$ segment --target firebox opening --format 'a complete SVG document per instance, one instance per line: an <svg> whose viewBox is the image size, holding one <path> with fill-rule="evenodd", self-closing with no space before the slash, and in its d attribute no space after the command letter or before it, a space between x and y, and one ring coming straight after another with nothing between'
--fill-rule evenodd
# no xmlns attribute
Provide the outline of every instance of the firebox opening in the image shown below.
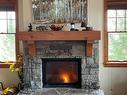
<svg viewBox="0 0 127 95"><path fill-rule="evenodd" d="M42 65L43 81L43 87L66 87L77 88L81 88L81 58L42 58L42 63L43 61Z"/></svg>

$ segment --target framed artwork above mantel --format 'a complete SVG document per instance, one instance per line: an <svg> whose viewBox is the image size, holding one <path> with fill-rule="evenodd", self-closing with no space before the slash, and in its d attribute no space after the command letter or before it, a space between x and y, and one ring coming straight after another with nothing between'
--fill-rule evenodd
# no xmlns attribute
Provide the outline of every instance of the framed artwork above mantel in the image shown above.
<svg viewBox="0 0 127 95"><path fill-rule="evenodd" d="M81 23L82 21L87 23L87 0L32 0L32 4L33 18L33 22L48 23L72 23L70 22L77 23Z"/></svg>

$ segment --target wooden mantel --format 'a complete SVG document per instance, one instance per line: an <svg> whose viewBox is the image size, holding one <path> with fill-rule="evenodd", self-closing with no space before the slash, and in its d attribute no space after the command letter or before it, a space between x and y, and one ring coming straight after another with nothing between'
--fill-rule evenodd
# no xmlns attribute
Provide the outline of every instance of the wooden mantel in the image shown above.
<svg viewBox="0 0 127 95"><path fill-rule="evenodd" d="M86 56L90 57L92 56L93 42L95 40L100 40L100 31L48 31L38 32L34 31L32 32L23 31L16 33L16 36L19 42L20 40L23 41L27 41L29 50L29 54L32 56L36 55L36 49L35 42L38 41L87 41L87 45L86 50L87 48Z"/></svg>

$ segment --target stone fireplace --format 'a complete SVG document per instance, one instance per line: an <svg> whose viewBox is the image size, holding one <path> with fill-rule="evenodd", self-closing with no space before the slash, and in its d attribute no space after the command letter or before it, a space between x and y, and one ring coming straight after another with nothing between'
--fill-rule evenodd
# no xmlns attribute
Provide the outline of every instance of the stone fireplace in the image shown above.
<svg viewBox="0 0 127 95"><path fill-rule="evenodd" d="M27 43L24 43L24 54L25 58L24 71L24 79L25 87L34 88L32 89L45 88L52 88L56 87L67 88L73 88L92 89L98 89L99 87L99 80L98 75L99 71L98 56L98 41L94 41L93 46L93 53L92 57L88 57L84 54L86 54L86 50L85 45L86 47L86 42L82 41L37 41L36 43L36 47L37 55L33 57L29 57L28 54L28 52Z"/></svg>
<svg viewBox="0 0 127 95"><path fill-rule="evenodd" d="M103 95L103 91L99 91L99 61L98 40L100 40L100 32L98 31L77 31L79 32L73 31L45 31L41 32L19 32L17 33L17 37L19 41L23 41L24 63L23 67L24 81L24 90L20 91L19 95L24 95L24 93L30 95Z"/></svg>

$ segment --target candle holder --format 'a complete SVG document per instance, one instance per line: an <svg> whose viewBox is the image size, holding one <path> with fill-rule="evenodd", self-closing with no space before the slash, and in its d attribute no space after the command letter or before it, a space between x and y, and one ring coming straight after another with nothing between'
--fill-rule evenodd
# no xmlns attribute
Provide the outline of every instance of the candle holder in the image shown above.
<svg viewBox="0 0 127 95"><path fill-rule="evenodd" d="M71 27L70 31L74 31L75 29L75 23L71 23Z"/></svg>
<svg viewBox="0 0 127 95"><path fill-rule="evenodd" d="M87 26L86 22L84 21L81 22L81 27L83 28L82 31L85 31Z"/></svg>

